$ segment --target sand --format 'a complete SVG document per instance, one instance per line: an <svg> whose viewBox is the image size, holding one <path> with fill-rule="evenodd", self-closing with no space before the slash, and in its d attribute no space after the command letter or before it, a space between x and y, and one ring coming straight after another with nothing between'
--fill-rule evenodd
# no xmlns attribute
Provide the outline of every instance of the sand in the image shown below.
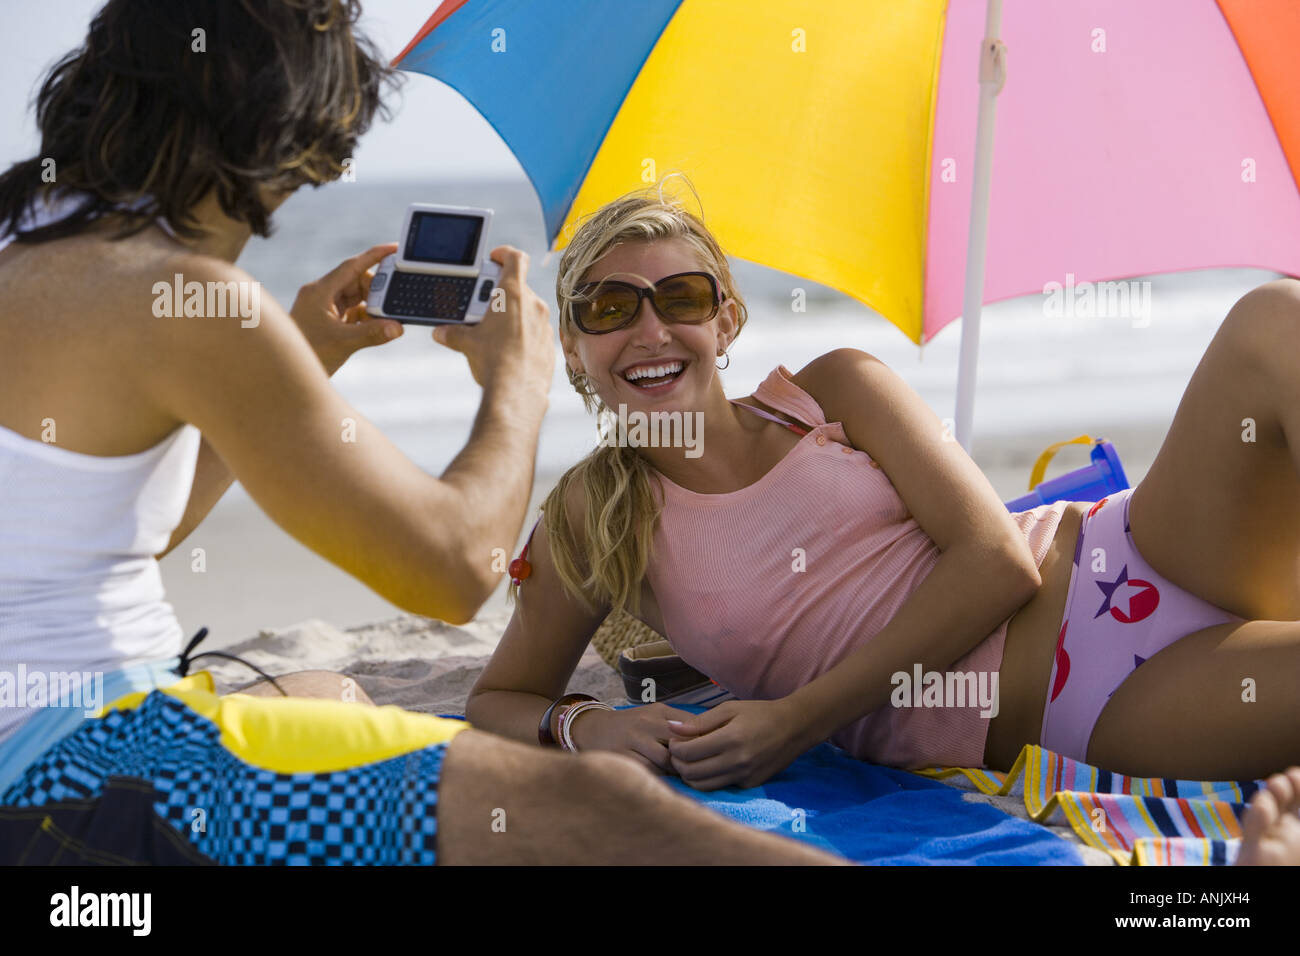
<svg viewBox="0 0 1300 956"><path fill-rule="evenodd" d="M422 713L464 715L466 699L509 618L509 612L485 614L462 628L435 620L406 615L345 630L321 620L308 620L285 628L271 629L225 649L276 677L306 667L351 675L377 705L391 704ZM590 648L580 661L571 682L571 689L617 704L626 703L621 678ZM199 661L196 665L213 673L220 693L231 692L259 679L256 672L236 662L216 658Z"/></svg>

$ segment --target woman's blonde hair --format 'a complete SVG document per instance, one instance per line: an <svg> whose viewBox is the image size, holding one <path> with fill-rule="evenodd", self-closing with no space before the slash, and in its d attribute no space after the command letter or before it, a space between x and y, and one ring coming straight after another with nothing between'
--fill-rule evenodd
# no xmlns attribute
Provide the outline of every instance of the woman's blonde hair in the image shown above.
<svg viewBox="0 0 1300 956"><path fill-rule="evenodd" d="M565 590L586 606L588 594L615 611L639 611L641 582L646 569L659 508L651 490L652 468L634 447L603 443L563 475L542 504L544 528L553 562ZM702 268L716 278L722 300L733 299L737 307L737 335L747 319L747 310L733 280L726 255L703 221L676 199L665 195L666 176L655 186L629 193L582 219L559 262L556 286L561 337L583 335L573 319L574 294L590 268L611 250L624 242L681 239L690 245ZM571 533L567 505L569 488L580 484L585 500L584 533L587 549L581 556ZM566 372L588 411L604 418L609 408L566 363ZM518 598L515 584L509 590L511 598ZM584 576L579 566L585 563L589 572Z"/></svg>

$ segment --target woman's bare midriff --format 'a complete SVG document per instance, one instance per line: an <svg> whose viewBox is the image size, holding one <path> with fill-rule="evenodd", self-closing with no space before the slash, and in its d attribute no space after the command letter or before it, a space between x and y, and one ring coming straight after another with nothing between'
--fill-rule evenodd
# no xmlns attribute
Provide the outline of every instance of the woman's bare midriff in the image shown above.
<svg viewBox="0 0 1300 956"><path fill-rule="evenodd" d="M1012 617L1008 626L998 684L999 714L990 721L984 756L986 765L994 770L1009 771L1024 745L1038 743L1055 649L1064 612L1075 549L1083 515L1092 504L1087 502L1071 502L1063 513L1049 550L1040 567L1041 586L1032 599Z"/></svg>

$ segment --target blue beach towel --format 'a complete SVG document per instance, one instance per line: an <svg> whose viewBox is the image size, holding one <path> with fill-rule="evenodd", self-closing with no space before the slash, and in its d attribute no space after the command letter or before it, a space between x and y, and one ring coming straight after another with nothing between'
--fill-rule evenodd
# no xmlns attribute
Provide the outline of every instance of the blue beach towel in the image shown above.
<svg viewBox="0 0 1300 956"><path fill-rule="evenodd" d="M676 777L664 778L676 791L719 813L748 826L793 838L861 864L898 865L1081 865L1085 862L1076 848L1046 827L1013 817L994 806L968 801L958 789L915 774L858 761L833 744L824 743L804 754L764 785L744 790L732 788L704 793L693 789ZM702 708L686 706L680 709L698 713Z"/></svg>

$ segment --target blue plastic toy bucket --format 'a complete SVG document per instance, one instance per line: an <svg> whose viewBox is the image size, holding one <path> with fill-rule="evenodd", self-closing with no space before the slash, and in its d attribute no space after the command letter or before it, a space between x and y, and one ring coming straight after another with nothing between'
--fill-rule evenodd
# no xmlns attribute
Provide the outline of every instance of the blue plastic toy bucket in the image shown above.
<svg viewBox="0 0 1300 956"><path fill-rule="evenodd" d="M1024 511L1059 500L1096 501L1130 486L1117 453L1109 441L1084 435L1052 445L1043 453L1035 464L1030 482L1031 489L1028 494L1007 502L1006 506L1011 513ZM1040 481L1048 463L1061 447L1076 443L1093 443L1089 465L1048 481Z"/></svg>

